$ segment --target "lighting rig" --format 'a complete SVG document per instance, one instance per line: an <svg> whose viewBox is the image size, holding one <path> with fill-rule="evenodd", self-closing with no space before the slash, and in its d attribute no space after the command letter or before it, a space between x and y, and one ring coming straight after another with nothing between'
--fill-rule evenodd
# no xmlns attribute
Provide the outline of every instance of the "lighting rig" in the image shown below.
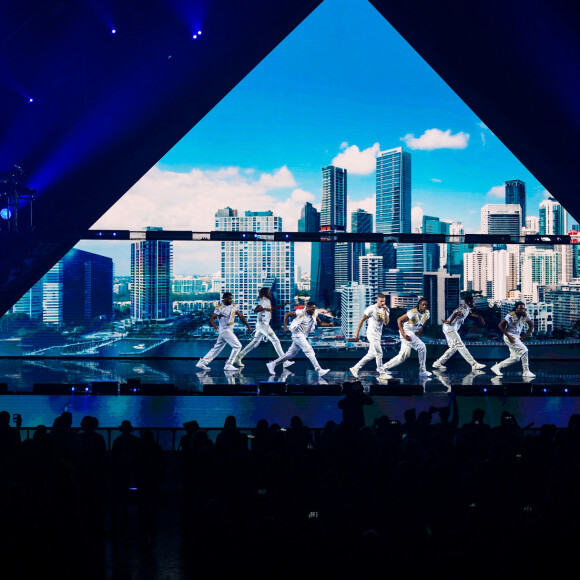
<svg viewBox="0 0 580 580"><path fill-rule="evenodd" d="M33 230L32 217L32 203L35 197L36 191L27 187L27 177L23 169L16 164L11 169L0 173L0 233L18 233L29 232Z"/></svg>

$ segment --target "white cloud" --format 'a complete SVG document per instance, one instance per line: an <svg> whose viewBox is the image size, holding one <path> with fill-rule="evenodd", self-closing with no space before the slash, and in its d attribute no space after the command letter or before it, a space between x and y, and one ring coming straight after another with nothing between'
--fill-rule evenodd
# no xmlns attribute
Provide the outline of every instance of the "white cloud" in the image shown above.
<svg viewBox="0 0 580 580"><path fill-rule="evenodd" d="M481 132L480 135L483 147L484 146L486 145L486 140L485 133L483 132Z"/></svg>
<svg viewBox="0 0 580 580"><path fill-rule="evenodd" d="M481 120L478 124L478 126L482 128L483 129L488 129L487 125L483 122Z"/></svg>
<svg viewBox="0 0 580 580"><path fill-rule="evenodd" d="M422 221L424 213L422 208L417 205L412 208L411 215L411 219L412 231L414 231L418 228L422 227Z"/></svg>
<svg viewBox="0 0 580 580"><path fill-rule="evenodd" d="M441 179L437 178L431 178L431 181L435 183L441 183L442 181Z"/></svg>
<svg viewBox="0 0 580 580"><path fill-rule="evenodd" d="M467 148L470 135L464 132L459 132L453 135L451 134L451 130L443 131L436 128L426 130L418 139L411 132L400 139L411 149L416 150L456 149L462 149Z"/></svg>
<svg viewBox="0 0 580 580"><path fill-rule="evenodd" d="M500 185L498 186L494 186L488 191L486 195L487 195L494 198L505 199L505 185Z"/></svg>
<svg viewBox="0 0 580 580"><path fill-rule="evenodd" d="M333 159L331 164L346 169L350 174L366 175L375 171L376 167L376 158L381 146L377 143L370 147L361 151L357 145L348 146L348 142L342 142L340 148L344 150Z"/></svg>
<svg viewBox="0 0 580 580"><path fill-rule="evenodd" d="M194 169L187 173L167 171L154 167L138 182L105 214L94 224L94 228L140 230L147 226L159 226L169 230L212 231L215 227L215 214L217 210L228 206L242 213L247 210L256 211L270 211L283 218L283 228L287 231L296 231L301 209L306 201L314 202L315 197L312 193L296 187L296 182L290 170L285 166L271 173L254 173L238 167L226 167L216 170L206 170ZM219 244L203 242L187 242L177 245L174 254L175 273L184 273L185 264L190 263L198 272L213 272L219 262Z"/></svg>

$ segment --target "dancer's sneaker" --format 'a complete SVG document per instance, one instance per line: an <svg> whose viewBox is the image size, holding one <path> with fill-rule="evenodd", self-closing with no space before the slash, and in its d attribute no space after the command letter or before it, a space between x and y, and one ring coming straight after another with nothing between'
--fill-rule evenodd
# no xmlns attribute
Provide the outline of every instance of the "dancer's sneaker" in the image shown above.
<svg viewBox="0 0 580 580"><path fill-rule="evenodd" d="M207 371L208 370L210 370L210 367L205 363L203 359L200 359L196 364L197 367Z"/></svg>
<svg viewBox="0 0 580 580"><path fill-rule="evenodd" d="M283 363L283 367L286 368L290 367L291 366L296 362L294 361L288 360Z"/></svg>
<svg viewBox="0 0 580 580"><path fill-rule="evenodd" d="M386 371L382 370L379 374L379 381L387 381L393 378L391 374Z"/></svg>
<svg viewBox="0 0 580 580"><path fill-rule="evenodd" d="M358 369L354 366L349 368L350 371L355 378L359 378L358 371Z"/></svg>
<svg viewBox="0 0 580 580"><path fill-rule="evenodd" d="M238 371L238 367L237 369L233 364L229 363L227 363L224 367L224 371Z"/></svg>
<svg viewBox="0 0 580 580"><path fill-rule="evenodd" d="M447 368L438 360L437 360L433 363L432 368L435 369L444 370Z"/></svg>
<svg viewBox="0 0 580 580"><path fill-rule="evenodd" d="M470 366L472 366L472 370L475 371L480 370L486 367L486 365L479 363L475 362L475 363Z"/></svg>
<svg viewBox="0 0 580 580"><path fill-rule="evenodd" d="M524 371L523 370L522 377L527 378L534 378L537 376L528 369Z"/></svg>
<svg viewBox="0 0 580 580"><path fill-rule="evenodd" d="M241 370L242 369L246 366L242 363L242 358L241 360L238 356L233 362L233 364L238 366Z"/></svg>
<svg viewBox="0 0 580 580"><path fill-rule="evenodd" d="M421 369L419 375L424 377L433 375L433 374L425 369Z"/></svg>
<svg viewBox="0 0 580 580"><path fill-rule="evenodd" d="M503 376L503 372L502 374L500 367L499 369L499 363L497 363L491 367L490 370L495 374L500 377Z"/></svg>
<svg viewBox="0 0 580 580"><path fill-rule="evenodd" d="M330 369L324 369L320 368L317 372L318 372L319 377L321 377L325 375L329 372L330 372Z"/></svg>
<svg viewBox="0 0 580 580"><path fill-rule="evenodd" d="M276 374L275 367L275 363L272 361L266 364L266 365L270 375L274 375Z"/></svg>

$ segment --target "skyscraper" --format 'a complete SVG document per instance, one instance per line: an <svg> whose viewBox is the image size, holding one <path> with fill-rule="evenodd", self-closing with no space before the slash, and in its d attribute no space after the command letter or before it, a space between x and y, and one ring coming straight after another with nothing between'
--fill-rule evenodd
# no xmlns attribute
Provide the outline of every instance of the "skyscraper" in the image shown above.
<svg viewBox="0 0 580 580"><path fill-rule="evenodd" d="M505 204L511 204L520 205L521 209L521 227L525 227L526 223L526 191L525 182L518 180L509 180L505 182Z"/></svg>
<svg viewBox="0 0 580 580"><path fill-rule="evenodd" d="M484 297L496 299L506 299L511 291L517 290L519 274L519 253L500 250L494 251L488 247L476 247L473 252L464 254L464 280L463 289L473 291L481 291Z"/></svg>
<svg viewBox="0 0 580 580"><path fill-rule="evenodd" d="M561 270L562 266L560 253L552 249L541 249L528 246L524 250L521 274L521 289L522 295L525 300L529 300L538 301L538 286L554 285L558 284L561 278Z"/></svg>
<svg viewBox="0 0 580 580"><path fill-rule="evenodd" d="M451 275L444 269L442 268L437 271L424 272L424 296L429 302L429 308L431 315L432 324L442 325L442 320L445 320L457 306L459 304L460 290L460 276L456 275Z"/></svg>
<svg viewBox="0 0 580 580"><path fill-rule="evenodd" d="M315 302L321 306L339 306L335 292L339 287L336 283L337 274L340 282L345 281L343 273L348 272L348 266L350 247L346 248L339 247L336 243L320 243L320 258L317 270L312 277L313 287L312 294ZM328 233L340 231L346 231L347 217L347 170L333 166L322 167L322 200L320 218L320 231ZM339 262L337 267L337 258Z"/></svg>
<svg viewBox="0 0 580 580"><path fill-rule="evenodd" d="M138 320L152 320L170 318L172 311L171 291L172 245L171 241L149 240L131 242L131 317ZM146 231L158 231L163 228L147 227Z"/></svg>
<svg viewBox="0 0 580 580"><path fill-rule="evenodd" d="M111 258L73 248L42 278L43 321L48 324L82 324L100 316L111 317L113 312L113 262Z"/></svg>
<svg viewBox="0 0 580 580"><path fill-rule="evenodd" d="M301 211L301 216L298 222L298 232L320 232L320 212L307 201ZM315 297L316 289L318 283L317 278L319 274L320 266L320 249L321 243L317 242L311 243L310 291L312 297Z"/></svg>
<svg viewBox="0 0 580 580"><path fill-rule="evenodd" d="M232 292L235 301L244 315L252 322L255 318L254 309L260 288L270 287L275 303L292 302L294 297L294 242L248 241L221 241L221 275L223 283L222 292ZM278 232L282 231L282 218L273 215L272 211L254 212L247 210L243 216L238 216L237 210L226 208L216 212L215 226L217 231L245 231ZM280 322L284 317L284 308L273 311L272 321Z"/></svg>
<svg viewBox="0 0 580 580"><path fill-rule="evenodd" d="M425 243L425 271L430 272L434 272L447 264L448 256L448 249L447 244ZM439 217L427 216L424 215L422 223L422 233L427 234L440 234L449 235L450 231L450 223L440 221Z"/></svg>
<svg viewBox="0 0 580 580"><path fill-rule="evenodd" d="M359 279L361 284L372 288L373 295L376 297L377 294L383 290L382 287L384 282L383 263L383 257L369 254L364 256L359 257Z"/></svg>
<svg viewBox="0 0 580 580"><path fill-rule="evenodd" d="M398 147L380 152L376 160L376 232L385 234L398 233L411 233L411 153L403 152L402 147Z"/></svg>
<svg viewBox="0 0 580 580"><path fill-rule="evenodd" d="M539 230L540 235L561 235L567 233L566 224L566 213L562 205L552 197L540 202L539 213Z"/></svg>
<svg viewBox="0 0 580 580"><path fill-rule="evenodd" d="M341 287L341 329L344 336L348 338L353 336L364 313L365 309L376 301L376 297L371 287L353 282L349 284ZM361 329L361 336L366 336L366 322Z"/></svg>
<svg viewBox="0 0 580 580"><path fill-rule="evenodd" d="M373 216L372 214L361 209L358 209L351 213L352 233L372 233L373 229ZM354 281L359 281L359 257L364 256L366 251L365 248L365 244L361 242L356 242L352 244L352 256L353 266L352 277Z"/></svg>
<svg viewBox="0 0 580 580"><path fill-rule="evenodd" d="M508 235L519 236L522 225L521 212L521 206L514 204L485 204L481 210L481 234L499 235L508 234Z"/></svg>
<svg viewBox="0 0 580 580"><path fill-rule="evenodd" d="M11 312L27 314L30 319L42 319L43 311L43 285L42 280L38 282L19 299L14 305Z"/></svg>

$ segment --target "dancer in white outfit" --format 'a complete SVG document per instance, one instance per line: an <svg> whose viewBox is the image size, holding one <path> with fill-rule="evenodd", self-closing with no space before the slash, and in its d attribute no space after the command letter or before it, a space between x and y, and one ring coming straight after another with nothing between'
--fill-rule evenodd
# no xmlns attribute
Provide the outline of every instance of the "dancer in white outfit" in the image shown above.
<svg viewBox="0 0 580 580"><path fill-rule="evenodd" d="M522 365L522 376L526 378L534 378L536 375L529 370L528 348L522 343L532 334L534 326L533 321L528 315L523 302L516 302L513 311L509 312L503 320L498 324L500 331L504 334L503 339L510 352L510 358L496 364L490 368L497 376L503 376L501 369L521 360ZM520 338L525 324L529 325L526 334Z"/></svg>
<svg viewBox="0 0 580 580"><path fill-rule="evenodd" d="M279 357L285 355L281 346L280 341L270 326L270 322L273 310L286 306L290 302L286 302L278 306L272 306L271 301L272 296L269 288L262 288L259 293L259 303L254 310L258 315L255 334L253 340L247 344L233 362L241 368L245 366L242 362L243 358L263 341L268 340L272 343ZM285 361L284 368L294 364L293 361Z"/></svg>
<svg viewBox="0 0 580 580"><path fill-rule="evenodd" d="M277 364L285 362L293 358L302 350L320 376L328 373L330 369L322 369L317 360L313 349L307 338L310 333L317 325L325 327L334 326L332 322L326 323L322 322L316 314L316 306L314 302L308 302L305 308L299 312L289 312L285 314L284 321L284 330L292 333L292 343L286 354L273 361L267 363L268 370L271 374L275 374L275 368ZM288 329L288 320L290 317L295 318Z"/></svg>
<svg viewBox="0 0 580 580"><path fill-rule="evenodd" d="M460 304L448 320L443 320L443 331L449 348L445 352L440 358L433 363L433 369L445 370L445 362L458 351L462 356L471 366L473 371L485 368L485 364L477 363L463 342L458 332L461 326L468 316L478 319L483 326L485 325L484 318L470 310L474 307L474 300L472 295L467 295L464 299L464 303Z"/></svg>
<svg viewBox="0 0 580 580"><path fill-rule="evenodd" d="M233 362L241 351L242 346L239 340L233 332L235 317L237 315L241 322L251 331L253 330L243 315L233 301L233 297L231 293L227 292L222 295L222 302L217 304L213 314L211 316L209 321L215 331L218 331L218 338L214 346L204 357L200 359L196 365L197 367L205 370L209 370L209 364L214 360L228 343L232 348L230 355L224 367L224 371L235 371L238 369L232 365ZM219 327L214 322L216 318L218 319Z"/></svg>
<svg viewBox="0 0 580 580"><path fill-rule="evenodd" d="M412 348L416 350L418 354L420 371L420 375L425 376L432 375L426 369L426 345L418 338L423 330L425 323L429 320L430 316L428 309L428 301L424 298L419 300L416 308L410 310L405 314L398 318L398 324L401 341L401 346L399 354L384 365L382 370L387 371L400 364L410 356Z"/></svg>
<svg viewBox="0 0 580 580"><path fill-rule="evenodd" d="M374 359L376 360L377 372L382 373L382 362L383 354L381 344L381 338L383 326L388 324L390 311L386 304L386 298L384 294L378 293L376 304L370 306L366 308L354 334L354 340L358 341L360 332L363 325L367 320L367 338L369 342L369 346L368 353L356 364L349 369L356 379L360 370L366 363Z"/></svg>

